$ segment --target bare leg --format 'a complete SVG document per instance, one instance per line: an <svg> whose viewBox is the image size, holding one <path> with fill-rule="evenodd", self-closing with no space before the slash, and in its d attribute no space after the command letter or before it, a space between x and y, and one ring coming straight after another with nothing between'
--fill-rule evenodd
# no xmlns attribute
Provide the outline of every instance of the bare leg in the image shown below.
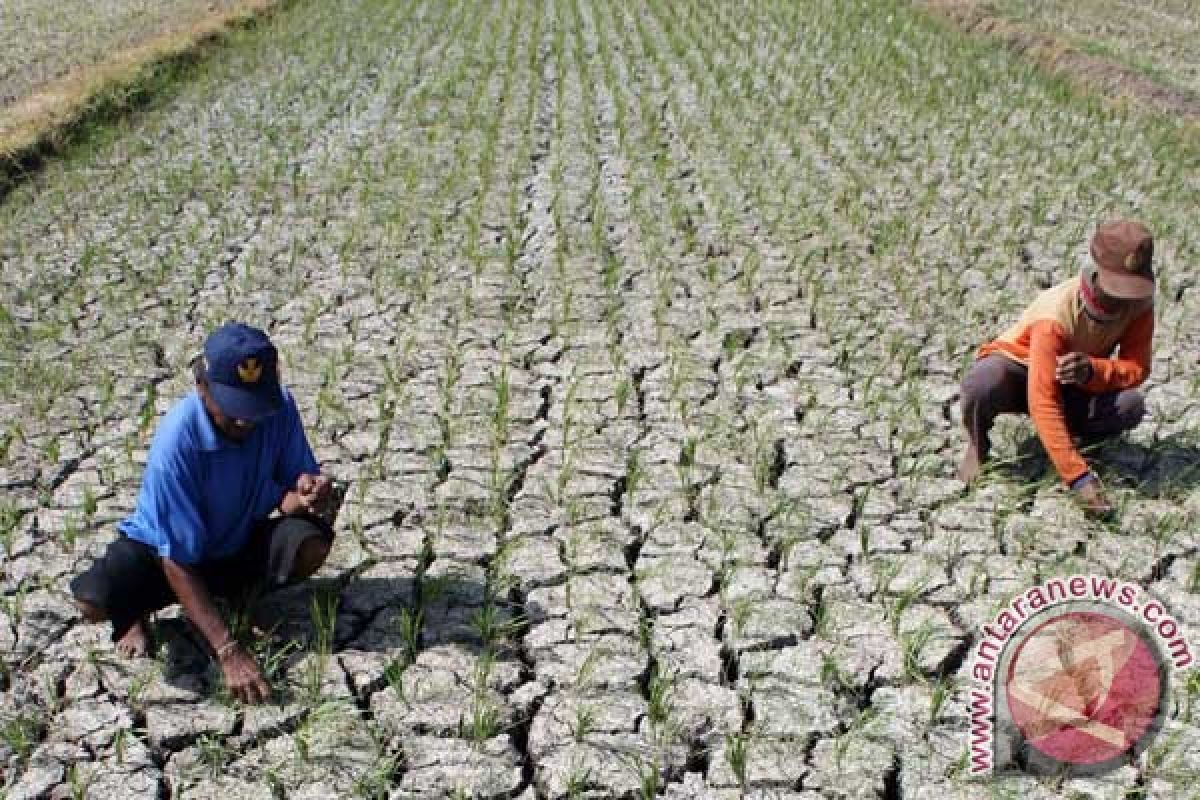
<svg viewBox="0 0 1200 800"><path fill-rule="evenodd" d="M981 467L981 463L977 447L968 433L966 437L967 443L964 454L957 470L957 474L960 480L968 484L974 481L978 477Z"/></svg>
<svg viewBox="0 0 1200 800"><path fill-rule="evenodd" d="M961 384L961 404L962 420L965 428L966 448L958 469L958 477L968 484L976 479L990 452L991 443L989 434L996 416L1003 413L1023 413L1027 411L1026 392L1026 367L1000 355L992 354L972 364Z"/></svg>

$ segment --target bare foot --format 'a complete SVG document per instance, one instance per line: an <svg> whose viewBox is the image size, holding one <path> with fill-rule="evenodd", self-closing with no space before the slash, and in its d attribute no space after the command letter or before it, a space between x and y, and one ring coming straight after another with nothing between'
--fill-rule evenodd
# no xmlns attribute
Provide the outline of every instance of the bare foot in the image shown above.
<svg viewBox="0 0 1200 800"><path fill-rule="evenodd" d="M974 443L969 442L961 462L958 468L958 475L959 479L968 484L972 483L979 475L981 466L979 457Z"/></svg>
<svg viewBox="0 0 1200 800"><path fill-rule="evenodd" d="M116 644L117 651L123 658L139 658L147 655L149 647L149 639L145 619L134 623Z"/></svg>

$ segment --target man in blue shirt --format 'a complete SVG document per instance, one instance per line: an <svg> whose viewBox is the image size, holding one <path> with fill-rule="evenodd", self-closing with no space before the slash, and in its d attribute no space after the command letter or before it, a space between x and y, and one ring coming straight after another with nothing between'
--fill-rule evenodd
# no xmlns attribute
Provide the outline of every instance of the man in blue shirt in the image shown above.
<svg viewBox="0 0 1200 800"><path fill-rule="evenodd" d="M205 342L204 356L193 365L196 389L169 411L154 435L135 511L117 527L122 533L101 558L71 583L76 602L88 621L110 620L118 650L129 657L147 652L147 615L177 601L206 639L219 661L227 685L237 698L252 703L266 700L270 689L254 658L233 637L213 605L213 595L244 600L258 587L280 585L310 576L323 564L332 543L333 531L327 520L334 502L329 479L322 474L308 444L294 400L279 382L276 350L262 330L231 322L213 331Z"/></svg>

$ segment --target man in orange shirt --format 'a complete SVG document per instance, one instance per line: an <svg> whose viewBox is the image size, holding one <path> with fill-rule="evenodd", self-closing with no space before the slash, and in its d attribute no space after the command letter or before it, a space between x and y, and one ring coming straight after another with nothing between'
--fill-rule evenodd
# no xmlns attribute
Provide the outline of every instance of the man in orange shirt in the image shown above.
<svg viewBox="0 0 1200 800"><path fill-rule="evenodd" d="M1143 224L1119 219L1099 226L1090 242L1090 260L1081 273L1041 293L1010 329L982 347L962 383L961 406L968 444L958 474L966 483L975 479L990 450L989 432L997 415L1004 413L1029 413L1049 456L1063 481L1076 492L1086 511L1103 516L1112 510L1100 483L1072 441L1072 434L1086 438L1108 437L1137 426L1144 414L1144 399L1136 388L1150 372L1153 329L1153 239Z"/></svg>

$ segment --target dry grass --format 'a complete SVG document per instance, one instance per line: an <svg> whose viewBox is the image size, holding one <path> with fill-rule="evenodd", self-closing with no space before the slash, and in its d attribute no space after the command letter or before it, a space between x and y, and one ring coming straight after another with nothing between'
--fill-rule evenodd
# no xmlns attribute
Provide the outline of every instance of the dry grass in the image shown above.
<svg viewBox="0 0 1200 800"><path fill-rule="evenodd" d="M173 30L116 53L102 63L76 67L66 75L43 86L31 95L15 102L0 118L0 161L18 163L43 149L58 149L64 141L66 133L84 120L99 98L136 87L150 75L152 67L180 58L279 6L282 0L246 0L233 8L211 14L181 30Z"/></svg>

